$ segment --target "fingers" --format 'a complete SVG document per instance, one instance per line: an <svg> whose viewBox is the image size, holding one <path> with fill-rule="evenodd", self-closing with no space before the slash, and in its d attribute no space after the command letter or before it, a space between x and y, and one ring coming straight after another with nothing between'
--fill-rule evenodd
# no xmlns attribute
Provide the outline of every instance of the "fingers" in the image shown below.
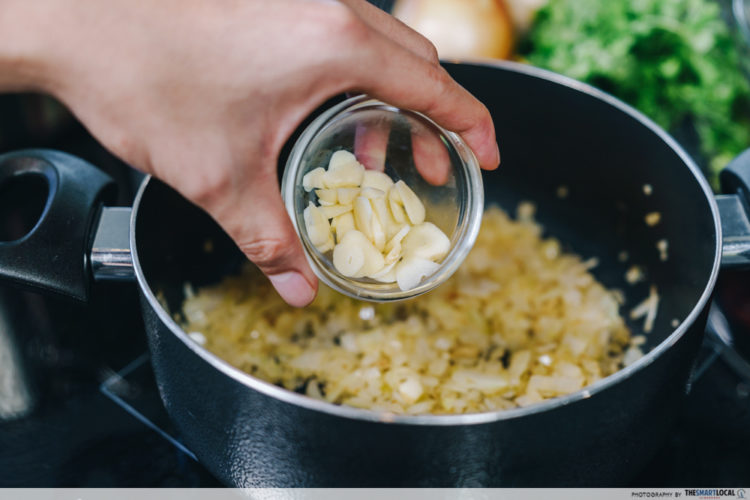
<svg viewBox="0 0 750 500"><path fill-rule="evenodd" d="M354 151L358 161L364 165L367 169L379 171L383 171L384 168L391 123L387 121L380 121L378 122L365 125L359 124L355 130Z"/></svg>
<svg viewBox="0 0 750 500"><path fill-rule="evenodd" d="M317 290L317 280L304 255L302 246L289 218L279 193L279 187L274 175L253 176L253 178L244 189L235 189L236 195L227 200L218 207L210 206L209 211L225 229L243 252L269 279L282 298L292 306L301 307L310 303L315 297Z"/></svg>
<svg viewBox="0 0 750 500"><path fill-rule="evenodd" d="M443 185L449 180L451 166L448 152L438 137L428 132L428 129L416 126L411 132L412 153L415 166L424 179L429 183L435 185ZM378 122L358 125L355 132L354 147L355 157L368 169L380 171L384 170L391 125L390 121L380 121Z"/></svg>
<svg viewBox="0 0 750 500"><path fill-rule="evenodd" d="M424 37L384 11L363 0L340 0L349 6L362 20L385 37L398 44L430 63L438 65L439 61L434 45ZM415 165L425 179L431 184L440 185L447 181L450 173L450 160L444 146L433 136L415 132L412 138L412 143ZM355 153L359 161L368 169L383 170L390 128L388 123L380 126L358 127L355 137Z"/></svg>
<svg viewBox="0 0 750 500"><path fill-rule="evenodd" d="M386 37L401 45L418 56L433 64L438 65L439 61L436 49L429 40L400 21L377 7L364 0L340 0L351 8L366 24ZM367 168L380 171L384 170L384 164L390 129L390 124L382 124L382 126L372 127L358 127L355 136L355 154L360 162Z"/></svg>
<svg viewBox="0 0 750 500"><path fill-rule="evenodd" d="M380 33L385 37L404 47L420 57L438 66L439 62L437 51L432 43L426 38L399 20L384 11L364 0L339 0L359 16L361 20Z"/></svg>
<svg viewBox="0 0 750 500"><path fill-rule="evenodd" d="M444 185L449 179L451 172L451 166L449 154L446 148L437 136L430 134L426 134L412 133L412 149L415 166L420 173L427 182L433 185Z"/></svg>
<svg viewBox="0 0 750 500"><path fill-rule="evenodd" d="M373 34L365 55L361 54L348 63L360 91L396 106L424 113L445 128L461 135L475 154L482 168L490 170L497 168L500 158L492 119L486 107L450 77L444 69L428 62L381 35Z"/></svg>

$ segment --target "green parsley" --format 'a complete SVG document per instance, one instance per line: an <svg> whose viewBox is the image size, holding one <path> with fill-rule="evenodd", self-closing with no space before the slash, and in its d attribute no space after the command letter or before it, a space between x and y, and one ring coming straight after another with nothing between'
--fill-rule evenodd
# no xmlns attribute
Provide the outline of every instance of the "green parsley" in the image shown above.
<svg viewBox="0 0 750 500"><path fill-rule="evenodd" d="M672 133L683 137L686 126L697 139L699 152L708 163L708 173L711 178L736 155L750 146L750 84L741 66L739 43L721 16L719 3L711 0L550 0L548 5L541 10L525 44L524 55L531 63L592 84L624 100L643 112Z"/></svg>

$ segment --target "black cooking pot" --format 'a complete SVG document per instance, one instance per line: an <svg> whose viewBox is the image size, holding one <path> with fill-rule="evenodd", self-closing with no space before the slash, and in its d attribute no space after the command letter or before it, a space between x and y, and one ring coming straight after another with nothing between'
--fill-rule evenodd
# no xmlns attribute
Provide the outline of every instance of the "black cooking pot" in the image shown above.
<svg viewBox="0 0 750 500"><path fill-rule="evenodd" d="M63 153L35 150L0 156L0 185L32 176L44 180L49 192L39 223L22 239L0 243L0 269L5 280L86 299L89 275L102 279L137 277L153 365L163 402L186 442L203 464L228 485L249 486L474 486L625 485L662 443L683 398L691 367L703 334L708 307L720 265L746 265L750 260L750 151L739 157L722 176L726 187L732 194L715 199L697 167L675 141L641 114L613 98L583 84L527 66L505 63L447 65L454 77L490 108L503 154L503 168L485 174L486 199L511 211L521 199L537 203L538 218L548 231L584 257L598 257L600 264L593 273L607 286L625 291L625 311L646 298L653 283L661 298L653 332L647 335L646 356L628 367L576 393L524 408L479 414L446 416L401 416L332 405L268 384L236 369L190 340L172 317L180 310L186 281L199 288L236 271L243 258L234 245L206 214L155 178L144 181L132 208L96 208L109 187L100 172ZM625 270L634 263L647 269L647 281L634 286L625 283ZM652 227L643 222L646 213L659 211L662 222ZM643 331L641 320L629 324L636 333ZM625 250L630 258L624 263L617 258ZM561 185L568 189L565 197L558 196Z"/></svg>

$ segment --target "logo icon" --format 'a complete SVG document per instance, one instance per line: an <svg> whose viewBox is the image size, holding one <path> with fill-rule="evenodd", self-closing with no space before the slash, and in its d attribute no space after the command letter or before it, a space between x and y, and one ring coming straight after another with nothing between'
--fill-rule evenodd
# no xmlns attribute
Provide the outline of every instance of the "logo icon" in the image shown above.
<svg viewBox="0 0 750 500"><path fill-rule="evenodd" d="M744 489L739 489L737 492L737 498L741 499L745 499L746 498L745 491Z"/></svg>

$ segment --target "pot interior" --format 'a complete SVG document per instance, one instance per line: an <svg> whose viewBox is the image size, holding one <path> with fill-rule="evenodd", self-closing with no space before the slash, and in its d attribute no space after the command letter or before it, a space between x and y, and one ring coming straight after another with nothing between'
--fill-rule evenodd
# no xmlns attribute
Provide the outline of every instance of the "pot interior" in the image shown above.
<svg viewBox="0 0 750 500"><path fill-rule="evenodd" d="M615 101L574 82L550 79L548 74L513 65L450 64L447 69L465 87L487 105L494 118L503 161L498 171L484 173L487 204L496 204L513 214L519 201L529 200L537 205L537 219L544 227L547 235L557 237L566 248L586 258L596 257L600 263L592 272L605 286L621 290L626 298L622 311L635 335L643 333L643 319L633 321L628 318L629 311L648 296L650 286L655 284L661 298L653 331L646 336L645 352L656 346L674 330L675 320L682 322L693 309L709 283L717 251L716 227L708 194L669 139L624 109ZM136 250L150 290L165 300L171 315L180 311L186 281L197 287L215 282L238 270L244 258L213 220L163 183L151 179L136 209ZM645 280L632 286L625 280L625 273L634 264L645 269ZM652 227L645 222L646 215L658 211L661 221ZM656 245L662 240L667 241L666 260ZM629 258L621 262L623 251Z"/></svg>

